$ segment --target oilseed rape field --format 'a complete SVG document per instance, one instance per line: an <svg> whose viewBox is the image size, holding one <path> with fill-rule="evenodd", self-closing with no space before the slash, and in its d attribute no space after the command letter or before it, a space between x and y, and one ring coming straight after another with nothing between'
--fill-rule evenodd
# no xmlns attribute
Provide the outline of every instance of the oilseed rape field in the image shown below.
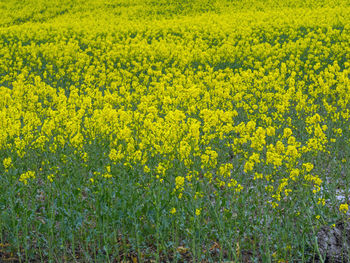
<svg viewBox="0 0 350 263"><path fill-rule="evenodd" d="M303 0L157 0L36 0L0 0L0 261L9 262L324 262L348 262L350 254L350 214L348 210L350 191L350 3L346 0L323 1Z"/></svg>

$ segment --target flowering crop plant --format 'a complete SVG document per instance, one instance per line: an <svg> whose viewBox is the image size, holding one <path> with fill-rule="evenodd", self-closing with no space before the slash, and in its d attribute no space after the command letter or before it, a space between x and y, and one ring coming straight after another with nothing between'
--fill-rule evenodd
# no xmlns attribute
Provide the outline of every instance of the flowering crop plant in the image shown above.
<svg viewBox="0 0 350 263"><path fill-rule="evenodd" d="M338 221L347 222L350 193L350 2L346 0L172 0L83 0L31 1L7 0L0 3L0 259L21 262L306 262L327 257L318 250L317 231Z"/></svg>

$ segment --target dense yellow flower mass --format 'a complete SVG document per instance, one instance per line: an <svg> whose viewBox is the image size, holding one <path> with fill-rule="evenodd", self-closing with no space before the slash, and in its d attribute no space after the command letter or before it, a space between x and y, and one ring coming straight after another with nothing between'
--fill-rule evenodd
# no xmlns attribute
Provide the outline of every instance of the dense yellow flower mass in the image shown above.
<svg viewBox="0 0 350 263"><path fill-rule="evenodd" d="M235 18L228 15L197 16L168 19L165 25L160 19L148 22L120 20L116 17L95 18L94 25L82 16L79 24L59 17L43 24L31 23L1 29L1 81L0 85L1 151L10 151L20 158L25 158L35 149L52 154L67 146L74 148L77 156L84 156L84 162L89 162L88 145L101 140L109 144L106 149L110 165L145 166L148 172L153 171L161 178L170 176L178 168L185 173L196 170L204 174L210 172L221 187L228 178L240 181L240 177L227 165L229 153L233 154L236 164L243 161L243 172L247 178L259 172L286 170L284 176L275 177L276 189L284 188L285 179L315 181L319 176L308 174L300 178L295 171L304 167L310 173L312 162L310 156L329 151L330 143L349 132L349 65L347 61L349 50L348 10L333 7L314 10L312 14L306 9L300 14L296 12L287 13L264 12L260 17L237 13ZM4 169L8 169L10 162L4 157ZM108 178L113 175L109 172L102 176ZM175 190L179 187L175 181Z"/></svg>
<svg viewBox="0 0 350 263"><path fill-rule="evenodd" d="M169 199L199 201L208 197L197 188L202 185L215 196L225 193L232 204L251 189L259 189L264 204L273 210L283 209L289 204L295 204L301 192L320 204L330 203L322 190L333 175L329 165L335 163L344 169L348 164L350 144L350 9L345 1L325 1L315 8L313 1L306 1L311 8L302 8L304 1L285 1L278 6L276 1L255 1L254 5L246 1L232 5L223 1L211 1L212 12L195 13L200 9L200 1L181 6L184 16L171 16L172 10L165 9L150 1L127 1L116 14L104 15L112 2L102 1L73 1L69 11L53 4L41 12L30 15L30 9L22 9L9 15L17 6L9 6L7 15L0 17L0 165L0 173L16 179L16 183L27 185L38 183L41 188L43 178L51 184L70 174L69 165L82 170L82 179L94 186L99 182L110 183L126 173L135 178L144 190L154 185L165 191L170 189ZM171 203L166 210L175 216L183 210ZM206 207L199 207L194 210L196 216L205 215ZM347 212L347 205L342 204L338 209L342 212ZM83 5L86 9L81 13L77 12ZM251 7L242 10L241 5Z"/></svg>

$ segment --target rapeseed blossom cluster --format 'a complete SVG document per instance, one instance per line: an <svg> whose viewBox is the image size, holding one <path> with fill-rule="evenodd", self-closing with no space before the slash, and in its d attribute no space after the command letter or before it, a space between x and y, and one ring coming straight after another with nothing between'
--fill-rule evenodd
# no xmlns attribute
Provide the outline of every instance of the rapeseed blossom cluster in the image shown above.
<svg viewBox="0 0 350 263"><path fill-rule="evenodd" d="M347 213L348 209L348 204L341 204L339 207L339 211L345 214Z"/></svg>
<svg viewBox="0 0 350 263"><path fill-rule="evenodd" d="M35 172L33 171L28 171L20 175L19 180L19 181L24 183L26 186L28 182L28 180L33 179L35 179Z"/></svg>

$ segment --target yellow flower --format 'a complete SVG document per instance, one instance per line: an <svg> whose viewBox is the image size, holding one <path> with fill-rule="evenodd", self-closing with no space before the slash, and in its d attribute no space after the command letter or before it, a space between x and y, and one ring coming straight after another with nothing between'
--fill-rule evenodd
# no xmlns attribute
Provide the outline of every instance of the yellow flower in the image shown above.
<svg viewBox="0 0 350 263"><path fill-rule="evenodd" d="M341 204L339 207L339 211L345 214L347 213L349 206L348 208L348 204L344 203L346 204Z"/></svg>
<svg viewBox="0 0 350 263"><path fill-rule="evenodd" d="M104 173L103 175L102 173L102 177L107 178L112 178L112 174L108 173Z"/></svg>
<svg viewBox="0 0 350 263"><path fill-rule="evenodd" d="M173 207L170 211L171 214L175 214L176 212L176 208Z"/></svg>
<svg viewBox="0 0 350 263"><path fill-rule="evenodd" d="M53 182L54 175L52 174L51 174L47 176L47 179L51 182Z"/></svg>
<svg viewBox="0 0 350 263"><path fill-rule="evenodd" d="M325 199L323 198L319 198L317 204L322 204L324 207L325 203Z"/></svg>
<svg viewBox="0 0 350 263"><path fill-rule="evenodd" d="M273 208L276 208L280 205L278 203L274 202L270 202Z"/></svg>
<svg viewBox="0 0 350 263"><path fill-rule="evenodd" d="M24 183L25 185L29 182L27 181L32 178L33 180L35 177L35 172L33 171L27 171L27 172L20 175L19 181Z"/></svg>
<svg viewBox="0 0 350 263"><path fill-rule="evenodd" d="M307 172L310 172L314 167L315 166L311 163L304 163L303 166Z"/></svg>
<svg viewBox="0 0 350 263"><path fill-rule="evenodd" d="M144 167L144 171L145 173L149 173L151 171L149 167L146 165Z"/></svg>
<svg viewBox="0 0 350 263"><path fill-rule="evenodd" d="M5 171L8 171L8 169L12 164L12 160L9 156L7 159L6 157L3 161L3 165L5 169Z"/></svg>
<svg viewBox="0 0 350 263"><path fill-rule="evenodd" d="M175 179L175 188L176 190L180 189L180 191L183 189L185 178L181 176L177 176Z"/></svg>
<svg viewBox="0 0 350 263"><path fill-rule="evenodd" d="M274 136L275 134L275 128L270 126L270 128L269 126L266 130L266 134L269 136Z"/></svg>
<svg viewBox="0 0 350 263"><path fill-rule="evenodd" d="M124 158L124 154L122 154L120 150L118 151L115 149L111 149L109 156L110 160L114 162L117 162L123 159Z"/></svg>
<svg viewBox="0 0 350 263"><path fill-rule="evenodd" d="M254 178L254 180L261 179L263 178L263 174L255 172L253 180Z"/></svg>
<svg viewBox="0 0 350 263"><path fill-rule="evenodd" d="M179 149L180 159L183 160L184 160L189 157L189 156L191 152L191 147L186 141L182 141L181 140Z"/></svg>
<svg viewBox="0 0 350 263"><path fill-rule="evenodd" d="M277 141L276 144L276 149L279 154L283 153L285 151L285 147L283 143L281 141Z"/></svg>
<svg viewBox="0 0 350 263"><path fill-rule="evenodd" d="M285 189L284 192L287 197L289 194L290 193L293 191L290 189Z"/></svg>
<svg viewBox="0 0 350 263"><path fill-rule="evenodd" d="M244 166L244 172L246 173L253 170L254 166L254 162L252 161L247 161Z"/></svg>
<svg viewBox="0 0 350 263"><path fill-rule="evenodd" d="M295 168L290 172L290 178L294 181L297 179L300 173L299 169Z"/></svg>
<svg viewBox="0 0 350 263"><path fill-rule="evenodd" d="M229 177L231 175L231 171L233 168L233 167L232 163L226 163L228 164L224 164L219 167L219 174L224 177Z"/></svg>
<svg viewBox="0 0 350 263"><path fill-rule="evenodd" d="M195 213L197 217L198 216L201 214L201 209L196 209Z"/></svg>
<svg viewBox="0 0 350 263"><path fill-rule="evenodd" d="M287 155L291 157L297 157L298 153L298 152L297 148L293 145L288 145L287 149L286 154Z"/></svg>
<svg viewBox="0 0 350 263"><path fill-rule="evenodd" d="M289 138L292 134L292 130L289 128L285 128L284 131L283 138Z"/></svg>

